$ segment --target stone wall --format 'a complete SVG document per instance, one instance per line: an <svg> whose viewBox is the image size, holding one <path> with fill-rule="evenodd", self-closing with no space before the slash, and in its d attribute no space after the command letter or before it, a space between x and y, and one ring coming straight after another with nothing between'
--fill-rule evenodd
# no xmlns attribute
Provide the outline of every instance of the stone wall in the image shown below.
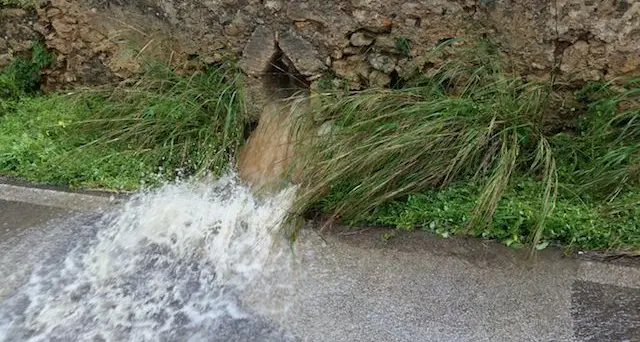
<svg viewBox="0 0 640 342"><path fill-rule="evenodd" d="M6 66L14 58L29 51L33 43L39 36L33 27L37 19L34 11L27 11L22 9L10 8L4 9L0 7L0 68Z"/></svg>
<svg viewBox="0 0 640 342"><path fill-rule="evenodd" d="M47 76L47 87L58 87L76 83L97 84L132 76L139 72L141 62L149 58L160 59L186 70L244 55L241 64L246 72L257 79L270 72L268 65L277 62L295 72L302 83L309 83L328 71L344 79L352 89L374 86L386 86L395 79L401 79L439 63L429 53L439 42L458 37L487 37L497 44L513 70L529 78L544 79L554 70L559 70L559 80L578 83L588 80L640 74L640 2L631 0L426 0L419 1L381 0L196 0L50 0L35 12L2 8L0 21L0 66L24 47L21 42L32 40L35 32L43 37L47 45L57 53L57 63Z"/></svg>

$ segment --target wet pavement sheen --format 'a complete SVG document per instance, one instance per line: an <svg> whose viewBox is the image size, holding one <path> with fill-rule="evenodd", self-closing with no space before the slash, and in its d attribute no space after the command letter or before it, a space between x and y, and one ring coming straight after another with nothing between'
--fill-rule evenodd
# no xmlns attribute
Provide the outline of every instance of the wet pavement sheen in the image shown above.
<svg viewBox="0 0 640 342"><path fill-rule="evenodd" d="M284 295L291 305L288 310L273 313L257 311L258 315L268 316L268 321L236 321L228 326L225 339L230 341L261 340L260 335L270 341L278 340L273 323L288 333L286 340L315 341L577 341L593 342L640 341L640 268L619 266L564 257L559 251L545 251L534 261L526 259L523 254L493 243L469 239L442 239L421 233L401 236L388 242L381 241L381 230L354 231L340 228L326 233L323 237L309 228L304 230L296 248L297 271L291 285L293 291ZM20 231L72 215L72 208L56 208L13 201L0 200L0 241L20 243ZM264 293L244 299L247 306L265 300ZM11 256L0 254L0 264L12 260Z"/></svg>

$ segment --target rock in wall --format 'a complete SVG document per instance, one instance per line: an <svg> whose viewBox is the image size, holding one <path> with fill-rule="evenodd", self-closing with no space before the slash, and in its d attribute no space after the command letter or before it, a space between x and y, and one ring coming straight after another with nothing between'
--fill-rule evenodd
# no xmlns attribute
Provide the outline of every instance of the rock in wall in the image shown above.
<svg viewBox="0 0 640 342"><path fill-rule="evenodd" d="M22 9L12 8L4 8L0 7L0 68L6 66L13 59L23 53L27 52L31 47L34 41L40 38L33 28L37 18L34 11L27 11Z"/></svg>
<svg viewBox="0 0 640 342"><path fill-rule="evenodd" d="M294 70L303 83L315 80L322 74L330 72L344 79L352 89L374 86L387 86L393 81L427 69L437 63L429 53L436 45L451 38L464 37L471 39L487 37L498 46L512 70L526 77L544 80L555 69L560 80L577 83L588 80L640 74L640 2L631 0L415 0L411 1L389 0L192 0L50 0L37 9L37 18L31 18L28 11L2 9L0 28L0 64L22 47L14 42L13 36L23 36L22 29L7 28L7 17L19 17L20 27L30 27L44 38L47 45L57 53L58 61L47 77L50 88L76 83L101 83L136 75L144 58L161 59L185 71L230 58L242 57L241 65L248 75L257 79L270 72L268 65L278 61Z"/></svg>

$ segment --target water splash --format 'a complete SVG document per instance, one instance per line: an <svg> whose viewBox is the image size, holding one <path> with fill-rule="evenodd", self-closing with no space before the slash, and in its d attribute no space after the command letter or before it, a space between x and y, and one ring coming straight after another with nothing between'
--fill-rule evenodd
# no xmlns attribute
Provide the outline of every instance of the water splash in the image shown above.
<svg viewBox="0 0 640 342"><path fill-rule="evenodd" d="M25 282L8 298L0 303L0 341L195 341L229 340L233 334L238 341L238 331L229 336L228 327L239 322L261 331L262 336L253 336L254 340L284 340L286 336L262 320L247 321L251 314L241 306L239 298L254 286L265 286L260 280L266 273L287 267L281 261L286 249L277 247L280 237L277 233L296 192L292 187L265 199L256 199L247 188L238 184L233 175L210 184L174 184L134 198L117 213L107 215L92 226L93 232L82 231L91 238L67 241L69 251L61 256L51 255L38 264Z"/></svg>

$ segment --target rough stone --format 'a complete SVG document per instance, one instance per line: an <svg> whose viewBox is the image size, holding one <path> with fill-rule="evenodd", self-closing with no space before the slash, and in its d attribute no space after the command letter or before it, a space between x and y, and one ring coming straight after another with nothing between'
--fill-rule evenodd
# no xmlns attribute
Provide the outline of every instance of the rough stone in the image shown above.
<svg viewBox="0 0 640 342"><path fill-rule="evenodd" d="M370 72L370 68L362 56L358 55L354 55L341 60L337 60L333 62L332 66L334 71L336 75L350 82L359 82L364 79L368 79Z"/></svg>
<svg viewBox="0 0 640 342"><path fill-rule="evenodd" d="M24 52L28 51L32 46L33 42L39 38L37 33L29 22L34 18L26 11L21 9L7 8L0 8L0 69L11 62L14 57L19 55Z"/></svg>
<svg viewBox="0 0 640 342"><path fill-rule="evenodd" d="M268 86L263 78L258 78L247 76L243 82L245 101L247 108L247 112L248 118L252 121L258 121L262 112L264 105L270 101L269 91Z"/></svg>
<svg viewBox="0 0 640 342"><path fill-rule="evenodd" d="M580 70L585 70L588 65L589 53L589 44L584 41L577 41L572 45L565 49L563 54L562 63L560 66L560 71L571 73L577 76ZM588 77L587 75L580 75L577 77L581 78Z"/></svg>
<svg viewBox="0 0 640 342"><path fill-rule="evenodd" d="M391 77L388 75L379 71L375 70L374 70L370 73L369 78L369 85L373 87L382 87L380 88L388 87L391 81Z"/></svg>
<svg viewBox="0 0 640 342"><path fill-rule="evenodd" d="M2 68L10 63L12 59L12 56L8 54L0 54L0 68Z"/></svg>
<svg viewBox="0 0 640 342"><path fill-rule="evenodd" d="M375 11L371 10L358 9L353 11L353 15L359 27L360 28L376 33L382 33L391 31L392 26L392 22L390 18L383 15Z"/></svg>
<svg viewBox="0 0 640 342"><path fill-rule="evenodd" d="M400 8L400 12L402 16L410 17L418 15L425 10L425 5L421 3L415 2L406 2L401 4Z"/></svg>
<svg viewBox="0 0 640 342"><path fill-rule="evenodd" d="M73 31L74 29L73 23L69 24L63 19L55 19L50 23L52 24L54 29L59 32L62 33L68 33Z"/></svg>
<svg viewBox="0 0 640 342"><path fill-rule="evenodd" d="M626 61L622 66L620 69L621 72L627 74L625 73L630 73L640 69L640 56L639 56L629 55L631 56L627 56Z"/></svg>
<svg viewBox="0 0 640 342"><path fill-rule="evenodd" d="M105 24L104 20L98 20L97 14L85 9L75 2L57 0L49 2L50 7L38 8L38 24L35 26L40 34L44 35L47 47L56 53L56 60L55 65L59 67L46 73L45 89L61 88L70 83L82 83L87 85L108 83L118 77L127 77L139 72L140 64L133 61L131 56L119 63L116 58L107 59L107 54L114 56L125 56L123 43L119 45L114 42L124 36L113 36L111 41L107 34L100 33Z"/></svg>
<svg viewBox="0 0 640 342"><path fill-rule="evenodd" d="M390 35L380 35L375 38L375 42L374 46L378 49L385 52L395 52L396 46L396 39Z"/></svg>
<svg viewBox="0 0 640 342"><path fill-rule="evenodd" d="M396 61L393 57L377 53L374 53L369 55L367 59L368 61L374 69L381 71L386 74L390 73L395 70L396 65Z"/></svg>
<svg viewBox="0 0 640 342"><path fill-rule="evenodd" d="M291 30L280 32L278 44L284 55L292 62L296 69L301 75L308 76L316 76L327 70L327 67L315 47L308 41L301 37Z"/></svg>
<svg viewBox="0 0 640 342"><path fill-rule="evenodd" d="M278 52L274 34L271 30L263 26L259 26L253 33L243 52L242 58L240 62L241 69L250 76L257 77L263 76L269 69Z"/></svg>
<svg viewBox="0 0 640 342"><path fill-rule="evenodd" d="M273 0L268 0L266 1L265 2L265 7L275 12L277 12L281 10L283 5L281 1Z"/></svg>
<svg viewBox="0 0 640 342"><path fill-rule="evenodd" d="M5 9L1 9L0 15L6 18L21 18L27 16L27 12L25 10L16 8L7 8Z"/></svg>
<svg viewBox="0 0 640 342"><path fill-rule="evenodd" d="M596 78L610 79L640 74L640 5L632 1L605 2L560 0L556 2L531 0L493 0L489 1L453 0L422 1L387 0L319 1L305 0L286 2L279 0L196 0L189 2L175 0L115 1L91 0L50 0L35 12L3 7L0 11L0 39L5 37L6 51L0 54L14 56L30 47L30 42L40 39L58 55L56 65L44 75L51 88L68 86L67 82L81 82L88 79L107 80L130 77L140 70L141 61L148 58L162 60L182 71L196 69L201 61L218 61L222 58L238 58L258 25L283 33L281 48L288 49L287 55L306 77L312 78L328 70L325 63L326 56L332 56L332 69L341 68L346 56L368 57L376 70L387 73L394 69L380 64L379 56L370 57L371 53L398 57L405 52L395 50L395 42L402 38L411 41L411 50L405 61L396 63L395 69L401 77L439 67L440 61L431 61L430 53L437 44L450 38L467 37L468 42L484 36L495 43L511 71L530 79L546 79L551 70L560 70L556 80L574 85ZM364 85L369 81L359 76L357 81ZM369 38L376 38L372 46Z"/></svg>
<svg viewBox="0 0 640 342"><path fill-rule="evenodd" d="M224 32L225 34L231 36L236 36L242 33L242 29L239 26L232 23L226 26L225 25Z"/></svg>
<svg viewBox="0 0 640 342"><path fill-rule="evenodd" d="M418 19L414 18L408 18L404 20L405 26L411 27L415 27L419 26L418 23Z"/></svg>
<svg viewBox="0 0 640 342"><path fill-rule="evenodd" d="M344 48L342 52L345 55L354 55L362 53L363 49L362 47L360 47L348 46Z"/></svg>
<svg viewBox="0 0 640 342"><path fill-rule="evenodd" d="M406 79L410 78L414 76L419 72L419 68L418 63L416 60L408 58L399 59L396 65L395 70L400 78Z"/></svg>
<svg viewBox="0 0 640 342"><path fill-rule="evenodd" d="M303 0L299 1L290 1L286 7L286 20L289 21L314 23L312 33L308 35L316 46L324 45L329 49L340 49L348 45L349 41L346 37L348 33L356 31L356 24L353 17L347 14L349 10L348 2L344 1L314 1ZM320 29L322 33L317 32Z"/></svg>
<svg viewBox="0 0 640 342"><path fill-rule="evenodd" d="M374 40L374 38L368 35L363 32L357 32L353 34L352 34L350 38L350 41L351 45L358 47L368 46L372 44Z"/></svg>

